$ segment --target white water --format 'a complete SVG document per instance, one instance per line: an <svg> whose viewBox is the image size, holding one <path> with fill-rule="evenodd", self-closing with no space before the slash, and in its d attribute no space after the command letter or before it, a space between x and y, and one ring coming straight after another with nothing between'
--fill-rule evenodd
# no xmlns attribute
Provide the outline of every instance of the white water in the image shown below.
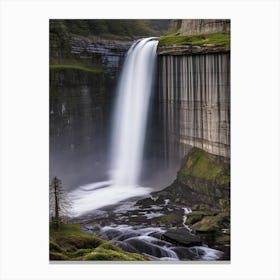
<svg viewBox="0 0 280 280"><path fill-rule="evenodd" d="M112 160L112 169L110 181L98 182L80 187L70 194L73 204L73 216L78 216L85 213L120 201L131 197L144 195L149 193L150 189L139 186L139 178L141 172L147 121L148 110L152 92L156 63L156 50L158 41L154 38L148 38L139 40L132 45L127 54L118 86L117 99L114 115L113 133L111 154Z"/></svg>
<svg viewBox="0 0 280 280"><path fill-rule="evenodd" d="M156 61L156 50L158 41L153 38L147 38L138 41L132 45L128 52L119 84L118 91L118 97L114 120L113 148L112 155L113 162L112 167L113 170L112 179L115 185L119 186L128 185L133 187L139 183L138 181L141 170L147 119L149 104L152 91Z"/></svg>

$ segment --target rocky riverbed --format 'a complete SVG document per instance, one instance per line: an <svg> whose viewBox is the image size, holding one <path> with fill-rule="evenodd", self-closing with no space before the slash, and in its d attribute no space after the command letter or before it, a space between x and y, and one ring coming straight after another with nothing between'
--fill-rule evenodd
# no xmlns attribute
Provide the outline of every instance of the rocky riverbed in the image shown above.
<svg viewBox="0 0 280 280"><path fill-rule="evenodd" d="M195 234L193 230L187 224L188 216L192 214L191 209L183 208L179 205L172 203L167 199L162 201L152 196L141 199L133 199L125 201L113 206L102 208L77 219L73 222L79 222L86 231L110 241L124 250L133 253L139 253L149 257L152 260L188 261L195 260L229 260L229 245L225 244L212 244L212 247L207 244L207 240L201 234ZM146 204L150 201L149 205Z"/></svg>
<svg viewBox="0 0 280 280"><path fill-rule="evenodd" d="M143 254L153 260L171 260L175 261L182 260L188 261L193 260L230 260L230 207L229 184L229 163L226 158L215 156L197 148L193 148L183 162L176 179L171 185L164 189L150 194L148 196L131 198L113 205L89 212L85 215L75 218L73 222L80 223L86 231L108 240L129 252Z"/></svg>

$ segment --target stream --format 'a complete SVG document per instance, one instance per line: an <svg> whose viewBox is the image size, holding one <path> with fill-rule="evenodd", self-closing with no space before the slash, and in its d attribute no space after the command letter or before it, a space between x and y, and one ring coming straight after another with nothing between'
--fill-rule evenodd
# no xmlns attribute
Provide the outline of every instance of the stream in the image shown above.
<svg viewBox="0 0 280 280"><path fill-rule="evenodd" d="M149 206L141 205L139 197L123 201L114 205L109 206L98 209L78 217L73 218L73 222L82 224L82 226L86 231L109 241L126 251L133 253L139 253L144 255L155 261L211 261L223 259L224 252L209 247L205 244L186 227L184 223L190 210L185 208L180 209L169 204L168 199L162 204L153 204ZM177 213L181 218L181 225L174 226L166 225L159 223L159 218L171 212ZM178 239L171 241L164 235L172 232L179 233ZM144 197L152 200L156 200L152 196Z"/></svg>

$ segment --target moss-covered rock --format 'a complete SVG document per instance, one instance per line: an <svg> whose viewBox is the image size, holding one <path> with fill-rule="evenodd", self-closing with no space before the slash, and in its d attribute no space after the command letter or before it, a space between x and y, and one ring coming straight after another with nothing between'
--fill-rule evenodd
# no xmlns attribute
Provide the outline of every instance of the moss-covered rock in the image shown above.
<svg viewBox="0 0 280 280"><path fill-rule="evenodd" d="M197 234L210 245L222 245L229 244L230 242L230 216L229 212L222 212L216 215L211 215L203 216L202 219L201 219L194 223L190 225L193 231ZM194 217L198 217L198 215Z"/></svg>
<svg viewBox="0 0 280 280"><path fill-rule="evenodd" d="M173 210L172 212L168 213L168 212L163 215L164 216L157 217L153 219L152 220L153 223L158 225L171 226L177 226L182 224L182 218L184 211L182 210Z"/></svg>
<svg viewBox="0 0 280 280"><path fill-rule="evenodd" d="M229 161L225 158L208 153L201 149L197 148L193 148L189 153L186 161L182 168L179 172L179 176L183 182L192 177L216 182L218 184L227 184L230 182L229 167Z"/></svg>
<svg viewBox="0 0 280 280"><path fill-rule="evenodd" d="M147 257L139 255L140 254L130 253L125 252L122 250L115 250L105 249L101 247L98 247L97 249L88 254L83 257L83 260L94 260L98 261L102 260L107 261L142 261L149 260Z"/></svg>
<svg viewBox="0 0 280 280"><path fill-rule="evenodd" d="M200 199L198 199L199 204L211 205L212 210L214 208L223 210L229 209L230 203L230 166L229 159L224 157L211 154L198 148L193 148L187 156L182 167L178 173L177 177L178 183L189 187L195 194L193 195Z"/></svg>
<svg viewBox="0 0 280 280"><path fill-rule="evenodd" d="M228 48L230 47L230 33L228 32L221 33L223 32L219 33L205 34L183 35L176 35L162 36L159 41L159 48L160 46L173 45L199 45L197 46L206 45L213 45L215 46L220 45L224 46Z"/></svg>
<svg viewBox="0 0 280 280"><path fill-rule="evenodd" d="M50 260L69 260L69 257L66 255L62 253L59 253L50 251L49 258L50 256Z"/></svg>
<svg viewBox="0 0 280 280"><path fill-rule="evenodd" d="M194 211L190 213L187 216L186 224L189 225L189 226L194 224L200 221L203 217L207 215L207 213L202 211Z"/></svg>
<svg viewBox="0 0 280 280"><path fill-rule="evenodd" d="M175 208L191 208L192 212L187 214L186 225L190 227L194 233L198 235L209 245L229 245L230 241L230 164L229 159L221 156L211 154L199 148L192 148L184 160L175 180L170 186L160 191L152 194L158 197L158 201L163 201L169 199L169 205ZM159 222L165 222L173 224L171 220L175 221L175 217L171 213L164 216L157 218Z"/></svg>
<svg viewBox="0 0 280 280"><path fill-rule="evenodd" d="M105 240L81 230L80 225L76 224L62 224L60 228L56 230L50 227L50 260L73 260L77 261L88 260L115 260L122 261L126 260L135 261L144 261L149 260L148 258L139 254L129 253L121 249L117 246Z"/></svg>
<svg viewBox="0 0 280 280"><path fill-rule="evenodd" d="M229 221L230 223L229 217L229 213L227 212L222 212L217 215L209 216L204 216L201 220L196 223L192 225L192 229L193 229L197 232L222 232L222 229L230 227L229 226Z"/></svg>

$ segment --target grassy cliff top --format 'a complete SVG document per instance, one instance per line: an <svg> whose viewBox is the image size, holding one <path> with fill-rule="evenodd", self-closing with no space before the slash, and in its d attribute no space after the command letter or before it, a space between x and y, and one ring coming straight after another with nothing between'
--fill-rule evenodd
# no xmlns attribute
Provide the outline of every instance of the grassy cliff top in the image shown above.
<svg viewBox="0 0 280 280"><path fill-rule="evenodd" d="M80 225L78 224L62 224L59 229L55 229L50 226L50 249L50 260L84 261L89 261L87 260L96 261L145 261L149 260L148 258L139 254L131 253L126 252L110 242L81 230Z"/></svg>
<svg viewBox="0 0 280 280"><path fill-rule="evenodd" d="M206 34L184 35L174 35L162 36L159 41L159 46L180 45L205 45L224 46L230 49L230 33L228 32L226 33L218 33Z"/></svg>
<svg viewBox="0 0 280 280"><path fill-rule="evenodd" d="M88 66L81 65L75 64L57 64L53 65L50 65L50 70L54 70L52 71L59 70L67 70L65 69L77 70L84 71L96 74L100 74L104 73L104 69L100 67Z"/></svg>

